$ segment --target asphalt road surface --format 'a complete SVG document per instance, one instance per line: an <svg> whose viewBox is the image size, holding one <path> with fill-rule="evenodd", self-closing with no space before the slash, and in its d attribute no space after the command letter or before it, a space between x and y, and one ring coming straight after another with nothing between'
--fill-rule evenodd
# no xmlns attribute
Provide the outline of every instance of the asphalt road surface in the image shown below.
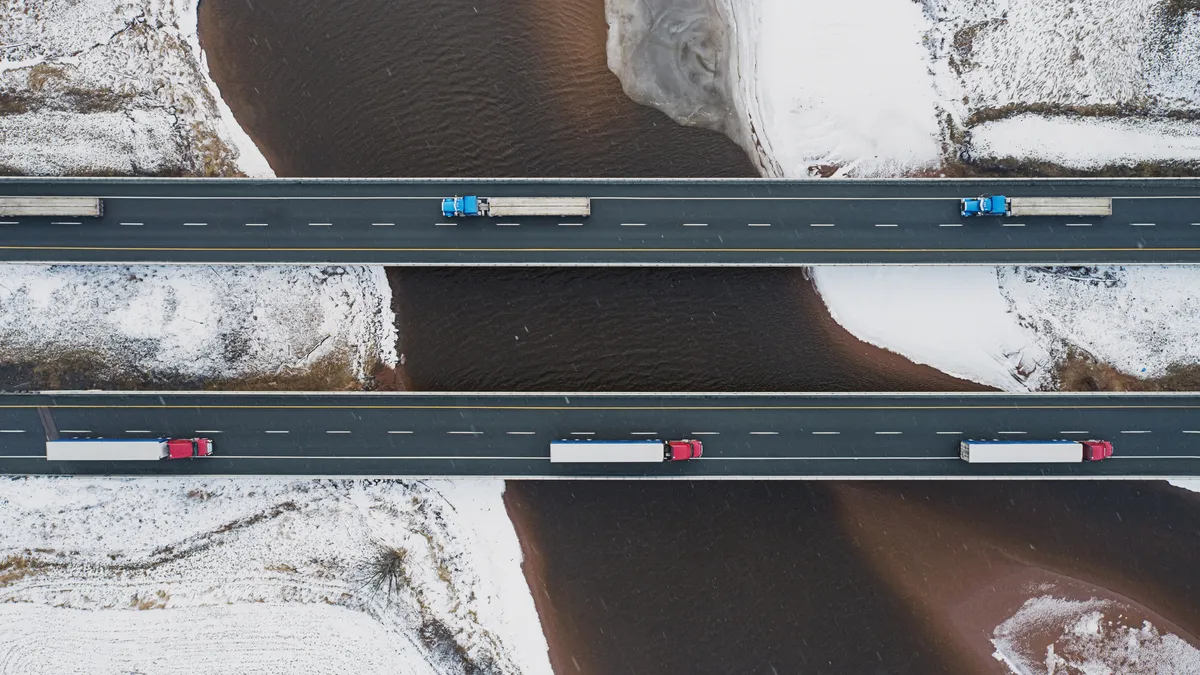
<svg viewBox="0 0 1200 675"><path fill-rule="evenodd" d="M546 394L73 394L0 394L0 473L149 475L210 474L431 477L466 476L549 478L592 477L685 478L1151 478L1200 476L1200 395L966 395ZM217 452L210 458L148 462L47 462L44 457L47 426L61 437L211 437ZM958 442L965 438L1029 440L1101 438L1114 441L1115 456L1103 462L1053 465L970 465L958 458ZM606 440L699 438L705 443L703 459L659 464L550 464L549 442L561 438Z"/></svg>
<svg viewBox="0 0 1200 675"><path fill-rule="evenodd" d="M102 218L0 217L0 260L14 262L139 263L373 263L399 265L782 265L958 263L1057 264L1200 262L1200 179L822 180L345 180L40 179L0 178L0 196L50 195L102 197L106 207ZM1024 196L1101 196L1115 198L1111 217L960 218L958 199L988 193ZM482 196L575 196L592 198L592 216L585 218L442 218L439 198L466 194Z"/></svg>

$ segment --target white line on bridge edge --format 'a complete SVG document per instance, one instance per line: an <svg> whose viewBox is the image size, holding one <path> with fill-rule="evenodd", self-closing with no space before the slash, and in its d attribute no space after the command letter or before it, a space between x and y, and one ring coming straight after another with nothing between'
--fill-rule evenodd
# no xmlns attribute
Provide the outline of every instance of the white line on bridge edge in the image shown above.
<svg viewBox="0 0 1200 675"><path fill-rule="evenodd" d="M533 431L507 431L506 434L511 435L534 435L537 433Z"/></svg>
<svg viewBox="0 0 1200 675"><path fill-rule="evenodd" d="M749 435L779 435L779 432L775 431L751 431Z"/></svg>

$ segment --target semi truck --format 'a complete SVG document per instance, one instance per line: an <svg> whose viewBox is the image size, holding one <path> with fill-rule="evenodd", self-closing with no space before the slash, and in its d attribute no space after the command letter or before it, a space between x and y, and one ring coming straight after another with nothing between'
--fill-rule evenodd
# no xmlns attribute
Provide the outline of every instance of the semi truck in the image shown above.
<svg viewBox="0 0 1200 675"><path fill-rule="evenodd" d="M46 441L46 459L52 461L155 461L163 459L177 459L209 456L213 454L213 442L206 438L183 438L179 439L165 438L140 439L100 438L50 440Z"/></svg>
<svg viewBox="0 0 1200 675"><path fill-rule="evenodd" d="M965 217L988 216L1022 217L1028 216L1112 216L1112 198L1074 197L1007 197L1003 195L992 195L975 198L966 198L961 200L961 215Z"/></svg>
<svg viewBox="0 0 1200 675"><path fill-rule="evenodd" d="M103 210L103 202L100 198L81 197L32 196L24 197L0 197L0 217L46 216L69 217L101 217Z"/></svg>
<svg viewBox="0 0 1200 675"><path fill-rule="evenodd" d="M1099 440L1073 441L1069 440L1025 441L990 440L965 440L960 443L960 458L970 463L1072 463L1101 461L1113 455L1113 447L1111 441Z"/></svg>
<svg viewBox="0 0 1200 675"><path fill-rule="evenodd" d="M595 463L600 462L623 463L660 463L666 461L684 461L701 457L703 449L700 440L683 439L674 441L652 440L612 441L584 440L561 440L551 442L550 455L551 463Z"/></svg>
<svg viewBox="0 0 1200 675"><path fill-rule="evenodd" d="M505 217L544 216L561 216L586 217L590 215L590 199L575 197L500 197L457 196L442 199L442 215L448 218L470 216Z"/></svg>

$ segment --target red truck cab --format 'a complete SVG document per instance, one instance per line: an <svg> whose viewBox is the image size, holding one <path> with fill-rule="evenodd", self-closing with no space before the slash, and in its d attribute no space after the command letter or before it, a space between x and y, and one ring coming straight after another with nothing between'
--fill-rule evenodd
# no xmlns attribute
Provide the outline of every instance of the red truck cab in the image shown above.
<svg viewBox="0 0 1200 675"><path fill-rule="evenodd" d="M669 441L668 444L670 451L670 461L680 461L698 458L702 457L702 443L698 440L683 439L676 441Z"/></svg>
<svg viewBox="0 0 1200 675"><path fill-rule="evenodd" d="M1113 446L1110 441L1096 440L1082 441L1084 456L1084 461L1099 461L1113 456Z"/></svg>
<svg viewBox="0 0 1200 675"><path fill-rule="evenodd" d="M170 439L167 441L168 449L168 458L172 459L202 457L211 455L213 451L213 444L211 440L206 438L194 438L190 439Z"/></svg>

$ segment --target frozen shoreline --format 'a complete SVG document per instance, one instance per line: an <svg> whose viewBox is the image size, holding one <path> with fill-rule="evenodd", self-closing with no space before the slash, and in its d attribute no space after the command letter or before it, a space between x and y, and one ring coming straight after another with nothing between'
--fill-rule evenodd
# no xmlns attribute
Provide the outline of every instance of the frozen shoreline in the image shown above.
<svg viewBox="0 0 1200 675"><path fill-rule="evenodd" d="M551 673L539 620L520 568L522 553L502 502L502 481L319 481L261 478L235 479L147 479L29 478L0 482L0 526L7 534L0 558L0 673L18 675L45 673L77 674L106 672L203 673L393 673L401 663L408 673ZM391 587L372 581L378 555L384 550L401 552ZM195 638L163 639L170 634Z"/></svg>
<svg viewBox="0 0 1200 675"><path fill-rule="evenodd" d="M1194 147L1170 140L1200 136L1200 12L1176 11L1160 0L1099 0L1082 7L1068 0L927 0L921 4L876 0L857 4L760 0L710 0L706 3L680 3L675 0L607 0L609 65L633 100L658 108L682 123L721 129L744 148L765 175L795 177L931 175L962 161L988 167L1000 160L1048 161L1067 167L1196 161ZM1034 144L1018 142L1030 116L1057 129ZM1076 140L1100 135L1106 143L1103 153Z"/></svg>
<svg viewBox="0 0 1200 675"><path fill-rule="evenodd" d="M82 4L68 0L31 0L11 9L0 21L0 32L6 45L0 52L0 168L9 173L32 175L161 175L274 177L269 165L231 115L210 75L197 35L197 0L91 0Z"/></svg>

